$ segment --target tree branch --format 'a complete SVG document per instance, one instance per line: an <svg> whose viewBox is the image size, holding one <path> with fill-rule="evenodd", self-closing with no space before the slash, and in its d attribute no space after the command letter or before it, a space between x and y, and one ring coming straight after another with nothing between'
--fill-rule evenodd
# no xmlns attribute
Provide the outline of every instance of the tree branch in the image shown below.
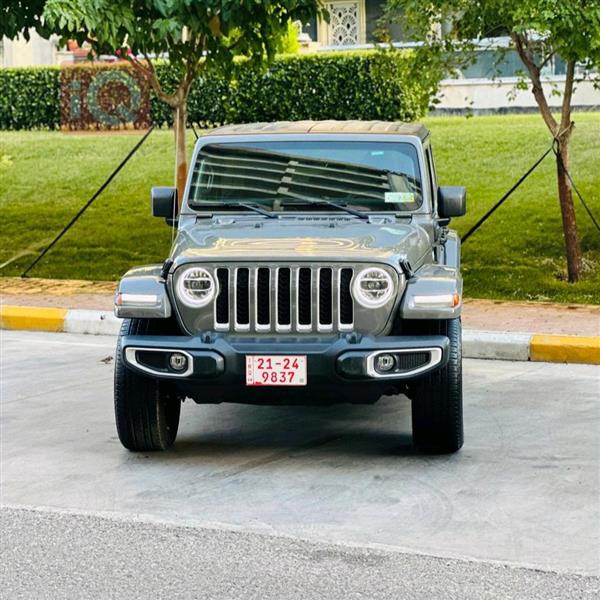
<svg viewBox="0 0 600 600"><path fill-rule="evenodd" d="M561 111L561 123L560 125L561 137L564 131L567 136L570 134L571 125L571 104L574 84L575 64L575 60L570 60L567 64L566 73L566 77L563 95L563 99Z"/></svg>
<svg viewBox="0 0 600 600"><path fill-rule="evenodd" d="M135 57L131 55L127 55L125 58L131 65L141 73L149 80L152 75L151 71L146 67Z"/></svg>
<svg viewBox="0 0 600 600"><path fill-rule="evenodd" d="M133 57L133 63L143 72L147 73L147 77L157 97L173 108L175 108L177 103L175 97L164 92L157 75L154 65L147 52L143 52L147 67L145 66L135 57Z"/></svg>
<svg viewBox="0 0 600 600"><path fill-rule="evenodd" d="M237 47L244 41L244 38L241 34L234 42L227 46L226 45L227 50L231 51L235 49Z"/></svg>
<svg viewBox="0 0 600 600"><path fill-rule="evenodd" d="M545 95L543 89L540 77L540 68L535 62L528 47L526 38L520 34L512 33L511 35L517 51L522 61L525 65L529 73L532 84L532 92L537 103L545 123L553 136L557 135L559 127L557 122L552 114Z"/></svg>
<svg viewBox="0 0 600 600"><path fill-rule="evenodd" d="M540 72L544 67L552 58L555 54L555 51L551 51L543 60L539 66Z"/></svg>

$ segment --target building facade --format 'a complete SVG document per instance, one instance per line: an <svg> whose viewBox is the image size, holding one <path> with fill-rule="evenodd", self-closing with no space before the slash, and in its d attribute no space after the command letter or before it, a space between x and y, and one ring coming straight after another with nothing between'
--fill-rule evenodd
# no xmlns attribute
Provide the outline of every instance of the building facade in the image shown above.
<svg viewBox="0 0 600 600"><path fill-rule="evenodd" d="M383 15L385 0L325 0L323 4L328 11L330 16L329 22L314 20L303 27L303 31L310 36L311 40L324 48L349 47L377 42L378 40L376 33L379 26L378 22ZM392 36L396 40L398 31L391 30Z"/></svg>

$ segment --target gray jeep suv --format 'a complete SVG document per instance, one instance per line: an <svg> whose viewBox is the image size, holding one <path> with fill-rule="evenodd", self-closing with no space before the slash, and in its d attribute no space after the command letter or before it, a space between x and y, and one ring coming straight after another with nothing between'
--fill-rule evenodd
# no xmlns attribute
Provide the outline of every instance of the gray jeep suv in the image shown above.
<svg viewBox="0 0 600 600"><path fill-rule="evenodd" d="M177 231L166 263L134 268L121 279L115 297L115 315L125 319L119 336L115 365L115 410L118 435L124 447L136 451L165 449L175 441L182 402L188 397L199 403L237 402L263 404L375 403L382 395L406 394L412 401L413 443L426 452L455 453L463 444L461 350L461 306L460 243L456 233L448 229L449 218L465 214L465 190L461 187L438 187L428 130L424 126L387 122L306 122L225 126L202 136L196 144L184 196L179 202L175 188L152 188L152 211Z"/></svg>

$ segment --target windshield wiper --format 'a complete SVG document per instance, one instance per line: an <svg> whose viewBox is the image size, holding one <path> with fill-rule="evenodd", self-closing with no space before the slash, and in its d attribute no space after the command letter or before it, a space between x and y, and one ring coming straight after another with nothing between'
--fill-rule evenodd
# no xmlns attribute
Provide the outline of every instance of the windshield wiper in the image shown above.
<svg viewBox="0 0 600 600"><path fill-rule="evenodd" d="M274 214L274 213L262 208L255 204L245 202L241 202L233 202L221 203L217 202L211 203L206 203L207 207L215 206L220 207L240 207L248 209L270 218L278 218L278 215ZM204 208L203 203L195 203L192 207L200 210Z"/></svg>
<svg viewBox="0 0 600 600"><path fill-rule="evenodd" d="M264 209L257 205L244 202L235 202L234 205L246 208L252 210L269 218L277 218L277 215L271 212Z"/></svg>
<svg viewBox="0 0 600 600"><path fill-rule="evenodd" d="M281 205L290 204L299 204L328 205L356 216L362 219L369 220L369 215L361 211L352 208L344 204L337 203L330 200L310 198L298 196L299 197L281 200Z"/></svg>

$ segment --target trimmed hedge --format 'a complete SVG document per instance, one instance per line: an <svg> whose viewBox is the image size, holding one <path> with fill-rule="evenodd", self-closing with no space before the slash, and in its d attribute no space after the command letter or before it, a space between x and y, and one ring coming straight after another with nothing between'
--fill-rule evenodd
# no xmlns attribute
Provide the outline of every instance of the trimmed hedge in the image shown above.
<svg viewBox="0 0 600 600"><path fill-rule="evenodd" d="M355 52L290 55L277 57L267 70L257 70L249 61L240 60L235 63L233 76L229 81L215 73L198 79L191 90L188 105L188 119L205 126L236 122L313 119L374 119L411 121L424 115L437 89L440 74L419 67L412 53L392 51ZM0 69L0 129L60 128L60 70L56 67L42 68ZM157 125L172 124L171 107L151 96L151 121ZM176 85L177 75L167 62L157 66L162 85L167 91ZM89 64L73 68L90 69Z"/></svg>
<svg viewBox="0 0 600 600"><path fill-rule="evenodd" d="M26 129L57 128L60 124L60 97L59 93L60 79L60 70L56 67L42 68L22 68L0 69L0 129Z"/></svg>

